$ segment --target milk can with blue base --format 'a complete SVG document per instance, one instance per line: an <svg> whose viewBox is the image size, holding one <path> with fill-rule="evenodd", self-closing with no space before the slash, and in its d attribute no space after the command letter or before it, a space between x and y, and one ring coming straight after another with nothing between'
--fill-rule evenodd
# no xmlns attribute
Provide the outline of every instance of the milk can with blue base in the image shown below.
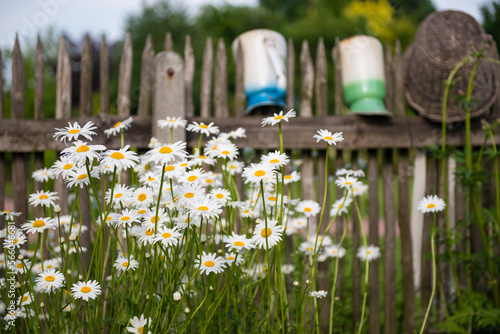
<svg viewBox="0 0 500 334"><path fill-rule="evenodd" d="M351 114L378 115L391 116L384 105L384 101L386 93L385 86L385 74L382 43L375 38L363 35L359 35L342 40L339 45L342 76L343 94L345 103L349 108Z"/></svg>
<svg viewBox="0 0 500 334"><path fill-rule="evenodd" d="M280 34L272 30L260 29L249 31L239 36L233 41L232 46L233 54L236 58L238 42L240 43L242 49L243 59L243 66L244 88L247 99L247 106L246 113L250 113L259 107L268 106L273 106L285 109L286 85L286 39Z"/></svg>

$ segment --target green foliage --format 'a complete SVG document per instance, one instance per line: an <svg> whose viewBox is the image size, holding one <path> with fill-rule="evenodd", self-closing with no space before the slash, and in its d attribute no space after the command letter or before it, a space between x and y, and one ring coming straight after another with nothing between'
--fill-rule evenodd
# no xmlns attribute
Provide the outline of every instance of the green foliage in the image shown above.
<svg viewBox="0 0 500 334"><path fill-rule="evenodd" d="M492 1L491 3L483 5L480 9L482 16L483 22L483 26L486 32L487 33L492 35L497 45L497 49L500 45L500 1Z"/></svg>

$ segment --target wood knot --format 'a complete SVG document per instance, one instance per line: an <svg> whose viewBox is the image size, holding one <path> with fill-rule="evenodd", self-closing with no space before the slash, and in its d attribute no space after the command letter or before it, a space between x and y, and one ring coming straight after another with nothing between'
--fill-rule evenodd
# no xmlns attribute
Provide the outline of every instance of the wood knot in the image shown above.
<svg viewBox="0 0 500 334"><path fill-rule="evenodd" d="M167 69L167 74L170 79L174 74L175 72L173 68L171 67Z"/></svg>

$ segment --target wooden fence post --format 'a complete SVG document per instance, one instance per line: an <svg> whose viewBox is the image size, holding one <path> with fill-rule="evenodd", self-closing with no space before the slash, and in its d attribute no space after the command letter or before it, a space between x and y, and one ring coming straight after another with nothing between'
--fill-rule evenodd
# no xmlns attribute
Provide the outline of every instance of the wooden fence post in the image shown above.
<svg viewBox="0 0 500 334"><path fill-rule="evenodd" d="M108 50L106 42L105 35L103 35L102 38L100 53L99 59L100 81L100 112L103 114L109 114L109 63Z"/></svg>
<svg viewBox="0 0 500 334"><path fill-rule="evenodd" d="M219 38L217 48L215 69L214 88L214 116L220 118L225 117L229 117L228 102L227 72L227 58L224 40L221 38Z"/></svg>
<svg viewBox="0 0 500 334"><path fill-rule="evenodd" d="M5 162L4 153L0 151L0 209L5 210ZM4 117L4 108L3 75L3 63L1 49L0 52L0 122ZM0 220L0 222L4 222L3 216Z"/></svg>
<svg viewBox="0 0 500 334"><path fill-rule="evenodd" d="M155 74L154 60L155 54L150 33L147 37L144 49L142 55L140 90L138 110L138 117L145 117L151 114L152 97L154 76Z"/></svg>
<svg viewBox="0 0 500 334"><path fill-rule="evenodd" d="M201 117L211 117L211 98L212 82L213 60L213 48L212 41L210 37L208 37L205 45L203 57L202 71L201 76L201 100L200 113Z"/></svg>
<svg viewBox="0 0 500 334"><path fill-rule="evenodd" d="M185 96L185 106L186 112L185 117L194 117L193 89L193 85L195 69L195 61L193 49L191 43L191 38L188 34L185 41L184 58L184 74Z"/></svg>
<svg viewBox="0 0 500 334"><path fill-rule="evenodd" d="M286 62L287 70L287 83L286 88L287 86L286 104L288 109L293 109L295 102L294 88L295 66L295 52L292 38L288 38L287 45L287 64Z"/></svg>
<svg viewBox="0 0 500 334"><path fill-rule="evenodd" d="M377 154L377 150L368 150L368 178L369 214L368 221L369 219L369 244L379 246L379 218L378 201L379 197L378 186L379 174L378 169ZM369 274L369 326L371 334L378 334L380 331L380 324L379 295L379 260L374 260L372 263Z"/></svg>
<svg viewBox="0 0 500 334"><path fill-rule="evenodd" d="M130 114L130 105L131 107L130 95L132 72L132 63L133 59L131 38L130 33L127 33L124 45L121 59L120 63L119 72L118 93L117 102L118 115L124 117L128 117Z"/></svg>
<svg viewBox="0 0 500 334"><path fill-rule="evenodd" d="M244 62L243 56L244 58L241 42L238 40L236 48L235 61L235 68L236 66L235 75L235 117L241 117L245 115L246 96L244 89L244 67L243 60Z"/></svg>
<svg viewBox="0 0 500 334"><path fill-rule="evenodd" d="M152 135L158 139L160 143L170 143L170 132L159 128L156 121L163 119L167 116L185 118L185 105L184 66L184 61L180 55L172 51L163 51L156 55L155 60L155 73L152 125ZM176 129L173 133L173 141L186 141L186 136L185 129Z"/></svg>

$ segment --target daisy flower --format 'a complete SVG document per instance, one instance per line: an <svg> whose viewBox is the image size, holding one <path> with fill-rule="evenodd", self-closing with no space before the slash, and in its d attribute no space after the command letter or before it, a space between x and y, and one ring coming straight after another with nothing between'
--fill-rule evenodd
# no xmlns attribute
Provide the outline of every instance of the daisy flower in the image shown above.
<svg viewBox="0 0 500 334"><path fill-rule="evenodd" d="M209 193L214 199L222 205L224 205L229 201L231 201L231 193L226 189L220 187L218 188L212 189Z"/></svg>
<svg viewBox="0 0 500 334"><path fill-rule="evenodd" d="M60 265L57 259L58 258L54 258L54 259L45 260L44 263L44 268L47 269L55 269L60 267Z"/></svg>
<svg viewBox="0 0 500 334"><path fill-rule="evenodd" d="M5 210L1 211L0 212L0 216L4 216L6 220L14 221L15 218L13 217L17 217L21 215L21 212L16 212Z"/></svg>
<svg viewBox="0 0 500 334"><path fill-rule="evenodd" d="M189 210L191 214L207 219L212 218L217 218L222 212L221 206L218 201L208 196L194 200L190 205L189 203Z"/></svg>
<svg viewBox="0 0 500 334"><path fill-rule="evenodd" d="M282 265L281 269L284 274L289 274L293 273L293 272L295 269L294 265L290 264L286 264Z"/></svg>
<svg viewBox="0 0 500 334"><path fill-rule="evenodd" d="M307 241L306 241L301 243L298 250L301 252L306 253L311 253L311 255L314 251L314 243L315 242L311 243Z"/></svg>
<svg viewBox="0 0 500 334"><path fill-rule="evenodd" d="M10 229L8 234L4 241L3 246L8 249L20 248L20 244L21 245L27 242L26 234L25 236L24 233L19 230L17 230L13 233L9 232L11 231Z"/></svg>
<svg viewBox="0 0 500 334"><path fill-rule="evenodd" d="M234 263L238 266L244 262L244 259L242 255L238 255L238 253L227 253L229 254L225 254L224 258L227 264L227 265L231 265Z"/></svg>
<svg viewBox="0 0 500 334"><path fill-rule="evenodd" d="M50 292L54 289L57 289L63 286L65 279L64 275L60 272L53 269L48 269L39 274L37 278L36 277L37 288L44 292Z"/></svg>
<svg viewBox="0 0 500 334"><path fill-rule="evenodd" d="M94 299L101 294L101 288L100 284L96 281L88 280L90 281L84 282L80 281L76 283L71 287L72 295L75 299L82 299L86 301L90 299Z"/></svg>
<svg viewBox="0 0 500 334"><path fill-rule="evenodd" d="M242 218L256 218L258 215L258 213L250 208L251 207L242 207L240 211L240 214Z"/></svg>
<svg viewBox="0 0 500 334"><path fill-rule="evenodd" d="M37 218L34 220L32 220L22 225L22 229L27 231L25 232L34 234L36 232L42 232L47 229L54 229L56 228L56 224L54 220L50 218Z"/></svg>
<svg viewBox="0 0 500 334"><path fill-rule="evenodd" d="M125 270L123 271L130 270L134 270L139 266L139 262L132 257L134 256L130 256L130 259L125 256L122 256L118 257L114 264L114 267L118 270Z"/></svg>
<svg viewBox="0 0 500 334"><path fill-rule="evenodd" d="M61 156L60 159L55 162L51 167L52 172L55 177L59 176L61 173L64 178L72 169L76 168L76 163L70 158L66 156Z"/></svg>
<svg viewBox="0 0 500 334"><path fill-rule="evenodd" d="M127 170L127 169L135 167L139 161L136 153L132 151L128 151L131 145L128 145L123 148L118 150L111 150L105 151L102 155L103 157L100 163L102 167L103 166L109 167L113 170L116 166L117 171Z"/></svg>
<svg viewBox="0 0 500 334"><path fill-rule="evenodd" d="M318 245L327 246L328 246L332 245L332 241L331 237L327 235L323 238L323 236L322 235L311 234L308 238L309 242L313 244L316 242L316 237L318 241Z"/></svg>
<svg viewBox="0 0 500 334"><path fill-rule="evenodd" d="M25 274L28 270L30 267L31 263L30 261L26 261L16 260L16 263L13 269L14 269L15 272L21 274Z"/></svg>
<svg viewBox="0 0 500 334"><path fill-rule="evenodd" d="M154 199L154 195L151 189L146 187L140 187L135 190L131 196L131 201L137 206L141 206L146 207L153 203Z"/></svg>
<svg viewBox="0 0 500 334"><path fill-rule="evenodd" d="M161 174L154 172L151 171L146 173L140 177L139 181L144 185L151 188L158 188L161 182Z"/></svg>
<svg viewBox="0 0 500 334"><path fill-rule="evenodd" d="M264 248L264 249L273 247L282 240L282 234L284 230L283 226L277 225L278 221L276 220L271 220L267 222L267 229L265 222L261 222L255 226L253 237L252 240L256 246L260 248Z"/></svg>
<svg viewBox="0 0 500 334"><path fill-rule="evenodd" d="M160 173L163 168L165 178L173 178L171 179L177 178L183 173L185 172L188 167L189 167L190 163L186 162L187 163L180 162L182 163L177 163L169 164L162 166L158 166Z"/></svg>
<svg viewBox="0 0 500 334"><path fill-rule="evenodd" d="M149 227L155 227L155 225L162 226L168 221L169 217L168 213L163 209L161 207L158 212L158 215L156 215L156 209L153 209L153 211L148 211L143 214L144 222L145 227L151 228Z"/></svg>
<svg viewBox="0 0 500 334"><path fill-rule="evenodd" d="M123 204L129 201L131 192L129 188L125 185L119 184L114 187L113 194L113 202L115 203L119 203ZM112 189L110 188L106 191L105 198L106 204L110 205L111 199L111 195Z"/></svg>
<svg viewBox="0 0 500 334"><path fill-rule="evenodd" d="M239 174L242 172L244 165L244 163L240 161L230 161L227 166L227 170L229 171L231 175ZM226 168L224 165L223 168Z"/></svg>
<svg viewBox="0 0 500 334"><path fill-rule="evenodd" d="M186 142L178 141L179 142L162 145L158 147L146 152L145 156L150 162L154 162L160 165L164 165L176 160L183 160L187 156L187 152L185 150L186 146Z"/></svg>
<svg viewBox="0 0 500 334"><path fill-rule="evenodd" d="M182 230L189 227L191 228L195 227L199 227L201 223L200 217L184 214L180 214L177 218L175 218L176 225L175 227L181 230Z"/></svg>
<svg viewBox="0 0 500 334"><path fill-rule="evenodd" d="M335 145L339 142L342 142L344 139L342 133L343 132L339 132L333 133L327 130L318 130L318 135L314 135L313 138L318 140L317 141L318 143L321 139L328 143L328 145Z"/></svg>
<svg viewBox="0 0 500 334"><path fill-rule="evenodd" d="M368 247L363 246L359 247L357 254L357 256L360 260L364 261L368 260L369 262L380 257L380 251L379 247L373 245L369 245Z"/></svg>
<svg viewBox="0 0 500 334"><path fill-rule="evenodd" d="M144 327L151 325L152 319L150 318L144 318L144 317L143 313L139 319L136 315L131 320L130 318L130 323L132 327L126 327L127 331L131 333L139 334L143 334L144 332ZM148 334L153 333L150 331L148 331Z"/></svg>
<svg viewBox="0 0 500 334"><path fill-rule="evenodd" d="M262 158L262 162L267 163L275 167L276 168L282 167L289 163L290 160L286 154L276 150L276 151L263 156Z"/></svg>
<svg viewBox="0 0 500 334"><path fill-rule="evenodd" d="M91 181L91 178L95 178L99 179L99 172L95 168L89 167L91 175L88 175L88 171L86 167L78 167L68 172L64 178L67 183L68 188L75 186L79 187L83 189L85 185L89 185Z"/></svg>
<svg viewBox="0 0 500 334"><path fill-rule="evenodd" d="M193 202L200 197L205 195L205 189L199 184L185 184L176 188L174 193L176 202L181 206L185 206Z"/></svg>
<svg viewBox="0 0 500 334"><path fill-rule="evenodd" d="M177 228L173 228L159 227L158 232L155 237L155 241L161 242L165 247L176 246L178 242L182 237L182 234L178 232Z"/></svg>
<svg viewBox="0 0 500 334"><path fill-rule="evenodd" d="M107 136L108 137L111 135L116 135L130 127L132 122L133 122L133 118L131 117L129 117L129 118L123 121L118 121L120 122L115 123L115 125L111 128L104 130L104 132Z"/></svg>
<svg viewBox="0 0 500 334"><path fill-rule="evenodd" d="M350 206L352 202L352 198L350 197L346 197L348 198L341 198L335 201L332 206L330 213L330 217L331 215L332 217L336 215L347 214L348 212L349 206Z"/></svg>
<svg viewBox="0 0 500 334"><path fill-rule="evenodd" d="M239 252L246 249L252 249L256 247L253 243L252 239L248 239L245 235L239 235L233 232L231 236L225 236L223 237L223 241L225 244L229 249L230 252L235 251Z"/></svg>
<svg viewBox="0 0 500 334"><path fill-rule="evenodd" d="M326 255L329 257L330 257L337 258L335 257L342 258L346 253L346 249L343 247L339 247L338 245L334 244L332 244L332 245L325 248L324 253Z"/></svg>
<svg viewBox="0 0 500 334"><path fill-rule="evenodd" d="M85 142L77 141L72 144L74 145L64 149L61 153L62 155L66 156L70 159L77 163L85 164L87 160L91 163L93 159L99 159L100 157L99 151L105 151L106 147L102 145L89 145Z"/></svg>
<svg viewBox="0 0 500 334"><path fill-rule="evenodd" d="M313 291L309 292L309 296L316 298L323 298L327 296L327 291L321 290L317 291Z"/></svg>
<svg viewBox="0 0 500 334"><path fill-rule="evenodd" d="M227 136L233 139L242 138L246 138L246 131L244 128L240 127L235 130L231 131L228 134L227 132Z"/></svg>
<svg viewBox="0 0 500 334"><path fill-rule="evenodd" d="M153 226L151 227L141 227L137 232L135 236L140 240L138 241L144 245L153 244L154 244L156 240L155 231L155 227Z"/></svg>
<svg viewBox="0 0 500 334"><path fill-rule="evenodd" d="M417 208L423 213L434 212L438 212L443 211L446 205L443 199L442 199L435 195L431 195L424 197L419 203Z"/></svg>
<svg viewBox="0 0 500 334"><path fill-rule="evenodd" d="M97 134L91 130L98 129L92 125L95 124L89 120L82 128L76 121L73 125L68 121L68 127L62 128L55 128L56 132L53 136L57 141L60 137L62 141L66 142L66 140L77 140L79 136L85 137L89 140L93 140L91 136Z"/></svg>
<svg viewBox="0 0 500 334"><path fill-rule="evenodd" d="M53 192L40 190L35 193L29 195L29 204L35 206L44 206L49 207L54 205L55 200L59 199L56 192Z"/></svg>
<svg viewBox="0 0 500 334"><path fill-rule="evenodd" d="M289 183L300 181L301 177L301 173L299 172L294 171L290 174L285 174L284 177L284 183L287 184L291 184Z"/></svg>
<svg viewBox="0 0 500 334"><path fill-rule="evenodd" d="M219 133L219 127L215 126L213 122L207 125L205 123L201 122L202 123L192 122L194 123L188 125L186 129L187 131L204 134L205 136L215 135Z"/></svg>
<svg viewBox="0 0 500 334"><path fill-rule="evenodd" d="M289 111L284 115L282 110L279 114L274 113L274 116L267 117L263 119L261 123L263 125L261 126L270 125L274 126L282 121L286 121L288 122L290 118L296 117L296 112L292 109Z"/></svg>
<svg viewBox="0 0 500 334"><path fill-rule="evenodd" d="M167 116L166 119L162 119L157 121L157 125L162 129L166 128L170 128L177 129L175 128L180 127L182 128L186 127L187 122L188 121L179 117L171 117Z"/></svg>
<svg viewBox="0 0 500 334"><path fill-rule="evenodd" d="M32 293L26 292L26 293L19 297L18 300L18 305L23 306L30 304L33 301L34 297Z"/></svg>
<svg viewBox="0 0 500 334"><path fill-rule="evenodd" d="M213 272L217 274L223 272L226 267L226 261L224 258L216 256L216 253L211 253L207 254L203 250L202 255L198 255L198 256L194 261L196 269L199 269L201 274L205 273L209 274Z"/></svg>
<svg viewBox="0 0 500 334"><path fill-rule="evenodd" d="M358 181L359 180L355 177L346 175L347 176L340 176L336 179L335 183L338 187L343 188L347 188L349 189L355 185Z"/></svg>
<svg viewBox="0 0 500 334"><path fill-rule="evenodd" d="M366 176L363 170L357 170L347 169L341 168L336 171L336 176L353 176L357 178Z"/></svg>
<svg viewBox="0 0 500 334"><path fill-rule="evenodd" d="M227 142L219 144L215 150L211 152L215 158L219 158L233 160L237 157L239 153L236 145L230 142Z"/></svg>
<svg viewBox="0 0 500 334"><path fill-rule="evenodd" d="M250 182L253 183L259 183L260 181L267 182L274 182L276 173L273 166L269 164L265 163L253 164L252 162L251 166L244 168L242 176L246 179L246 183Z"/></svg>
<svg viewBox="0 0 500 334"><path fill-rule="evenodd" d="M193 155L189 155L188 158L191 158L190 162L195 166L206 164L211 166L215 166L216 160L212 158L212 154L211 156L207 156L200 154L199 150L196 147Z"/></svg>
<svg viewBox="0 0 500 334"><path fill-rule="evenodd" d="M53 178L53 171L47 168L43 168L35 171L32 174L33 179L37 182L47 182L48 180Z"/></svg>
<svg viewBox="0 0 500 334"><path fill-rule="evenodd" d="M205 173L201 168L197 168L190 171L187 171L181 175L178 179L178 182L185 184L193 183L197 183L201 181L205 177L204 173Z"/></svg>
<svg viewBox="0 0 500 334"><path fill-rule="evenodd" d="M122 214L117 215L116 220L116 225L121 225L125 227L130 227L134 223L139 223L140 221L140 217L136 210L129 209L125 209L120 213Z"/></svg>
<svg viewBox="0 0 500 334"><path fill-rule="evenodd" d="M368 185L364 184L361 182L357 182L357 183L353 185L352 189L350 189L352 192L353 196L360 196L364 194L368 191Z"/></svg>
<svg viewBox="0 0 500 334"><path fill-rule="evenodd" d="M297 218L292 218L289 224L290 225L296 229L299 230L305 228L307 225L307 219L304 217L295 217Z"/></svg>
<svg viewBox="0 0 500 334"><path fill-rule="evenodd" d="M295 208L296 212L303 214L307 217L315 216L319 213L321 209L320 205L316 202L312 200L304 200L299 203Z"/></svg>

